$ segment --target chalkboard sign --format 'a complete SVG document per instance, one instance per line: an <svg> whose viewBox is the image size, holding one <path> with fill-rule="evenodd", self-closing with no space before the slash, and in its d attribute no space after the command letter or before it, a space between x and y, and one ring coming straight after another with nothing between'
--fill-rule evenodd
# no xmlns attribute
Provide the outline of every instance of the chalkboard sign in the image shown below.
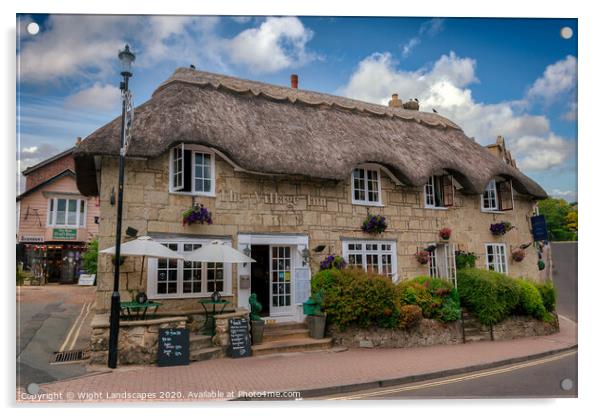
<svg viewBox="0 0 602 416"><path fill-rule="evenodd" d="M159 367L168 366L189 365L189 333L188 329L180 328L167 328L159 330L158 350L157 363Z"/></svg>
<svg viewBox="0 0 602 416"><path fill-rule="evenodd" d="M245 318L233 318L229 320L229 337L230 341L229 350L229 356L233 358L238 358L251 356L251 342L249 332L249 321Z"/></svg>
<svg viewBox="0 0 602 416"><path fill-rule="evenodd" d="M548 240L548 235L546 221L544 215L531 216L531 225L533 237L535 241L543 241Z"/></svg>

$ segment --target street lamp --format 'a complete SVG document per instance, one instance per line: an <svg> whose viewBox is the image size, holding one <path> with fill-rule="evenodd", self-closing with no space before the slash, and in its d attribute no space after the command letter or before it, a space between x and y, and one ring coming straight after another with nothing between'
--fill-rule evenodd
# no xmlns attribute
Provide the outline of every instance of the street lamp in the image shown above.
<svg viewBox="0 0 602 416"><path fill-rule="evenodd" d="M120 84L122 99L122 110L120 142L119 171L117 205L115 257L113 293L111 299L110 324L108 367L113 369L117 367L118 355L118 345L120 306L119 284L120 272L121 231L122 225L123 195L124 174L125 166L125 154L129 140L126 141L126 135L129 139L133 120L132 117L133 113L131 99L131 94L128 88L129 79L132 75L131 68L132 64L135 60L135 55L129 50L129 45L125 45L125 49L119 52L118 56L121 63L121 73L123 80Z"/></svg>

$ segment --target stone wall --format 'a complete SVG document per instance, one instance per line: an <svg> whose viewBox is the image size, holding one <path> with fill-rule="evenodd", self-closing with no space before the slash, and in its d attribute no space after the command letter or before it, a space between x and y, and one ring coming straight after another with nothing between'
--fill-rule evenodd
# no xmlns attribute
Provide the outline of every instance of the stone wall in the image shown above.
<svg viewBox="0 0 602 416"><path fill-rule="evenodd" d="M118 345L118 363L122 365L131 364L153 364L157 361L158 339L159 329L168 328L186 328L187 317L171 317L150 320L130 321L120 321L120 327ZM91 351L90 364L105 365L108 359L109 329L109 315L96 315L92 320Z"/></svg>
<svg viewBox="0 0 602 416"><path fill-rule="evenodd" d="M397 329L389 329L373 327L367 328L350 327L342 331L330 325L327 331L327 336L332 337L335 345L350 347L391 348L401 348L425 346L441 344L459 344L463 342L461 321L445 324L435 320L427 319L422 319L417 327L409 330Z"/></svg>
<svg viewBox="0 0 602 416"><path fill-rule="evenodd" d="M554 313L554 322L550 323L538 320L532 317L524 316L512 316L493 326L493 340L508 340L525 337L534 336L549 335L559 331L559 324L557 315Z"/></svg>
<svg viewBox="0 0 602 416"><path fill-rule="evenodd" d="M216 197L194 197L168 193L168 167L169 153L159 157L149 160L128 160L126 166L123 226L136 228L140 235L151 233L186 234L192 236L227 236L236 247L238 233L306 233L309 237L310 248L325 244L326 248L322 253L311 252L310 264L312 271L316 271L321 260L328 254L342 254L341 237L369 239L374 238L359 230L367 212L385 214L389 225L388 230L376 239L396 239L398 272L400 280L428 273L428 268L417 263L414 257L415 252L429 243L438 241L438 231L445 226L453 229L451 241L459 249L475 252L478 256L477 267L485 267L485 243L503 242L507 244L509 275L538 279L536 248L529 246L525 260L519 263L512 261L509 253L512 248L531 241L529 218L533 209L533 201L528 197L515 192L515 209L502 213L485 213L480 211L480 195L466 195L459 191L455 192L455 206L449 209L423 209L423 190L395 184L383 170L382 175L382 193L383 207L368 207L351 204L350 178L341 182L290 177L279 179L275 177L253 175L235 170L229 163L216 156ZM103 157L100 190L101 221L99 235L100 249L112 246L114 242L116 208L110 204L110 193L117 183L117 158ZM110 256L100 256L98 268L97 310L102 313L109 308L112 283ZM212 212L214 224L182 226L181 213L195 202L204 204ZM130 288L146 290L146 278L138 288L141 259L128 259L123 268L121 288L125 288L126 275L131 275ZM185 311L199 307L196 299L165 300L162 310ZM509 221L516 227L504 236L492 236L489 230L491 222ZM237 304L237 271L233 265L232 278L233 305Z"/></svg>

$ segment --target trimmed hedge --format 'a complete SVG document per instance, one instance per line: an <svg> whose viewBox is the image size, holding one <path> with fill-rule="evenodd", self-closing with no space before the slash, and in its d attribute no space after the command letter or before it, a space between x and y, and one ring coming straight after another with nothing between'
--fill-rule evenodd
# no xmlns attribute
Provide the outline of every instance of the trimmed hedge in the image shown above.
<svg viewBox="0 0 602 416"><path fill-rule="evenodd" d="M515 311L519 314L532 316L538 319L542 320L546 318L547 312L540 293L533 283L529 281L521 279L517 279L516 281L520 289L519 302Z"/></svg>
<svg viewBox="0 0 602 416"><path fill-rule="evenodd" d="M334 269L322 270L313 276L311 283L313 293L323 292L323 310L327 315L329 322L343 328L351 324L366 327L373 325L384 328L410 328L423 317L435 319L445 322L456 321L461 315L458 293L448 281L426 277L419 277L396 285L387 277L369 274L361 270L348 268L342 270Z"/></svg>
<svg viewBox="0 0 602 416"><path fill-rule="evenodd" d="M554 285L550 281L543 283L536 283L535 286L538 290L542 298L543 303L545 308L548 312L554 312L556 309L556 298L557 294Z"/></svg>
<svg viewBox="0 0 602 416"><path fill-rule="evenodd" d="M516 280L497 272L481 269L469 268L457 271L458 291L462 304L475 313L480 322L486 325L492 325L501 321L512 313L520 302L520 288Z"/></svg>

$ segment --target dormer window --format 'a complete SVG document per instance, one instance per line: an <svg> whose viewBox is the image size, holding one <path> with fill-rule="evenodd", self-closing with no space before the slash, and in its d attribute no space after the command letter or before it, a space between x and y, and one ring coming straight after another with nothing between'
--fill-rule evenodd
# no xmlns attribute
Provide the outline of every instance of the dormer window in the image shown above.
<svg viewBox="0 0 602 416"><path fill-rule="evenodd" d="M507 211L513 209L513 192L511 180L501 179L495 179L490 180L481 197L481 203L482 211L491 212Z"/></svg>
<svg viewBox="0 0 602 416"><path fill-rule="evenodd" d="M215 196L215 160L214 153L208 149L200 146L182 144L172 148L170 156L170 192L194 195Z"/></svg>
<svg viewBox="0 0 602 416"><path fill-rule="evenodd" d="M368 167L361 167L354 169L351 180L352 186L352 204L364 205L381 206L382 204L380 177L380 171L378 168Z"/></svg>
<svg viewBox="0 0 602 416"><path fill-rule="evenodd" d="M425 208L444 208L453 206L454 202L454 187L452 175L432 175L424 186L425 204Z"/></svg>

